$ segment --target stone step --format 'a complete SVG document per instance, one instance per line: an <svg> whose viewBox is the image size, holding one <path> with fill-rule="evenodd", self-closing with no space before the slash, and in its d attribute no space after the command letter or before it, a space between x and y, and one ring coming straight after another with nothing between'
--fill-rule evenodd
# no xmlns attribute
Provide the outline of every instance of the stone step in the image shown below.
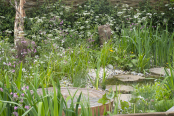
<svg viewBox="0 0 174 116"><path fill-rule="evenodd" d="M113 91L116 91L116 87L117 87L117 91L120 93L129 93L133 92L133 88L134 89L132 86L124 85L106 85L106 89L109 90L111 87Z"/></svg>
<svg viewBox="0 0 174 116"><path fill-rule="evenodd" d="M149 69L150 73L157 75L164 76L166 74L164 68L165 67L161 67L159 68L153 68ZM170 69L167 68L168 73L171 75L170 73Z"/></svg>
<svg viewBox="0 0 174 116"><path fill-rule="evenodd" d="M144 79L146 78L141 76L135 75L117 75L112 78L117 78L121 81L126 82L134 82L139 81Z"/></svg>

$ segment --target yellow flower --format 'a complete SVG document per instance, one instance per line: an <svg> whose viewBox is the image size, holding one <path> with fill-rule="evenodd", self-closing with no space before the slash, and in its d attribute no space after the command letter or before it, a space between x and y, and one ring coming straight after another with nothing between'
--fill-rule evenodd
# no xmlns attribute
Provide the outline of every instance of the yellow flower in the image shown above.
<svg viewBox="0 0 174 116"><path fill-rule="evenodd" d="M132 54L134 53L132 52L131 52Z"/></svg>
<svg viewBox="0 0 174 116"><path fill-rule="evenodd" d="M114 52L111 48L109 51Z"/></svg>

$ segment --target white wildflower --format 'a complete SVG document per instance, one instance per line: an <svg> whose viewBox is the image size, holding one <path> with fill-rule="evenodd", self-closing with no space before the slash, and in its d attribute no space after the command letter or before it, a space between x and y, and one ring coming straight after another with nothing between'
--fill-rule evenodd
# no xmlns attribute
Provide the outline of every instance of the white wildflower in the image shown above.
<svg viewBox="0 0 174 116"><path fill-rule="evenodd" d="M54 36L51 34L46 35L49 37L50 37Z"/></svg>
<svg viewBox="0 0 174 116"><path fill-rule="evenodd" d="M63 12L60 12L60 15L63 15Z"/></svg>
<svg viewBox="0 0 174 116"><path fill-rule="evenodd" d="M167 21L167 19L164 19L163 22L166 23Z"/></svg>
<svg viewBox="0 0 174 116"><path fill-rule="evenodd" d="M165 4L166 8L169 4Z"/></svg>
<svg viewBox="0 0 174 116"><path fill-rule="evenodd" d="M59 37L55 37L55 39L61 39Z"/></svg>
<svg viewBox="0 0 174 116"><path fill-rule="evenodd" d="M127 4L123 4L122 7L126 7L126 8L130 6Z"/></svg>
<svg viewBox="0 0 174 116"><path fill-rule="evenodd" d="M86 27L82 26L81 25L80 29L84 29Z"/></svg>
<svg viewBox="0 0 174 116"><path fill-rule="evenodd" d="M6 18L4 16L0 16L2 18Z"/></svg>
<svg viewBox="0 0 174 116"><path fill-rule="evenodd" d="M145 21L146 19L146 17L142 17L142 19L140 20Z"/></svg>
<svg viewBox="0 0 174 116"><path fill-rule="evenodd" d="M32 18L28 18L32 21L34 19Z"/></svg>
<svg viewBox="0 0 174 116"><path fill-rule="evenodd" d="M164 15L166 13L161 13L161 15Z"/></svg>
<svg viewBox="0 0 174 116"><path fill-rule="evenodd" d="M117 12L117 15L120 16L124 13L122 12Z"/></svg>
<svg viewBox="0 0 174 116"><path fill-rule="evenodd" d="M36 36L34 35L32 35L32 38L36 38Z"/></svg>
<svg viewBox="0 0 174 116"><path fill-rule="evenodd" d="M24 68L21 69L23 70L21 71L26 72L26 69Z"/></svg>
<svg viewBox="0 0 174 116"><path fill-rule="evenodd" d="M38 19L37 22L38 23L43 22L42 19Z"/></svg>
<svg viewBox="0 0 174 116"><path fill-rule="evenodd" d="M149 16L153 15L150 13L145 14L148 16Z"/></svg>
<svg viewBox="0 0 174 116"><path fill-rule="evenodd" d="M84 11L83 15L85 16L91 14L89 13L85 13Z"/></svg>

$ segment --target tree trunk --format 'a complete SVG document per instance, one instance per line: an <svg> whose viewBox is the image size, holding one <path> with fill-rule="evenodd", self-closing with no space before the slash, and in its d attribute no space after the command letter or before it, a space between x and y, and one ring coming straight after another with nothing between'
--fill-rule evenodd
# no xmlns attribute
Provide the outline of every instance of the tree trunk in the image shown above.
<svg viewBox="0 0 174 116"><path fill-rule="evenodd" d="M26 55L29 55L34 56L33 51L35 54L36 50L35 48L36 48L35 42L28 39L25 39L24 34L24 18L26 15L25 16L24 4L26 3L25 0L20 0L19 6L16 0L15 0L15 4L14 6L11 2L11 0L10 1L11 5L15 8L16 12L15 20L14 25L14 41L15 47L17 50L17 56L20 60L24 60Z"/></svg>
<svg viewBox="0 0 174 116"><path fill-rule="evenodd" d="M16 10L16 13L14 25L14 41L16 46L16 42L20 40L20 38L23 38L24 36L24 22L25 12L23 8L24 6L25 1L24 0L20 0L20 4L18 5L17 1L15 0L15 6L14 6Z"/></svg>

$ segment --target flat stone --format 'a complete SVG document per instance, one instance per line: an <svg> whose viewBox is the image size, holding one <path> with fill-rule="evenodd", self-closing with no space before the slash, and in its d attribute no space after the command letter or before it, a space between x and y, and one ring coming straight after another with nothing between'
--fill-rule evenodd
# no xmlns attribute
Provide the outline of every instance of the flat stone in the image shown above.
<svg viewBox="0 0 174 116"><path fill-rule="evenodd" d="M145 77L143 77L136 75L117 75L119 76L114 76L114 77L119 79L121 81L126 82L130 82L137 81L141 79L145 79Z"/></svg>
<svg viewBox="0 0 174 116"><path fill-rule="evenodd" d="M117 87L117 91L123 93L129 93L133 91L133 87L132 86L124 85L107 85L106 88L108 91L111 87L113 91L116 91L116 87Z"/></svg>
<svg viewBox="0 0 174 116"><path fill-rule="evenodd" d="M164 68L165 67L162 67L158 68L152 68L148 70L153 74L160 75L165 75L166 74ZM170 69L167 69L167 70L169 73L170 75Z"/></svg>
<svg viewBox="0 0 174 116"><path fill-rule="evenodd" d="M131 100L132 96L132 94L119 94L118 96L118 100L126 101L129 102Z"/></svg>
<svg viewBox="0 0 174 116"><path fill-rule="evenodd" d="M172 107L168 110L165 112L174 112L174 106Z"/></svg>
<svg viewBox="0 0 174 116"><path fill-rule="evenodd" d="M121 107L120 104L120 100L125 101L129 103L129 106L131 106L131 103L129 101L131 100L132 96L132 94L118 94L118 102L120 107Z"/></svg>

